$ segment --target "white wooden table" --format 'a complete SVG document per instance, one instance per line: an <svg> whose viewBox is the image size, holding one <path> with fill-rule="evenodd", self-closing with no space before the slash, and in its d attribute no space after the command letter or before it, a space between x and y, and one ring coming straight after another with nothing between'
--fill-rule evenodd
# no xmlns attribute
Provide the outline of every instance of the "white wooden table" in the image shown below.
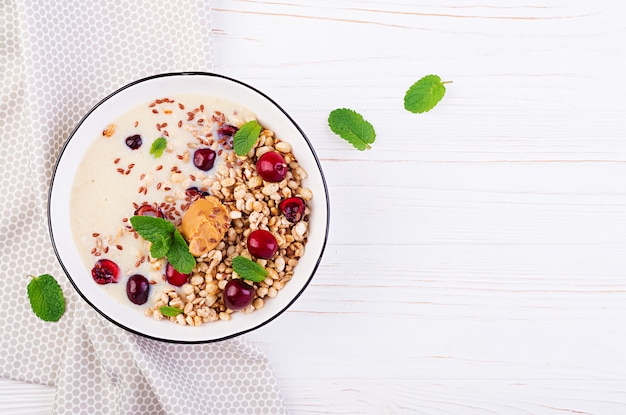
<svg viewBox="0 0 626 415"><path fill-rule="evenodd" d="M615 0L579 1L549 0L444 0L440 1L402 0L211 0L215 70L256 86L280 103L304 129L319 155L326 175L331 199L331 231L324 259L308 290L285 315L248 336L270 358L291 414L625 414L626 410L626 45L626 2ZM361 153L330 132L326 120L331 109L348 107L363 113L379 134L371 150ZM0 414L48 414L54 389L2 381L0 385ZM403 94L412 83L431 72L453 82L442 102L431 113L416 115L403 110Z"/></svg>

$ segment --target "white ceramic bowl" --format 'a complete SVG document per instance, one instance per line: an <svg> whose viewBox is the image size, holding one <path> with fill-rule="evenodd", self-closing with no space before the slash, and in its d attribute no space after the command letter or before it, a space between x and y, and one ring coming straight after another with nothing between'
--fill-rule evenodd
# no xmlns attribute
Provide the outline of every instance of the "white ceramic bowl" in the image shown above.
<svg viewBox="0 0 626 415"><path fill-rule="evenodd" d="M86 114L67 140L58 159L51 182L48 203L48 221L53 246L61 265L80 296L97 311L113 323L136 334L163 341L186 343L201 343L221 340L242 334L266 324L286 310L306 288L319 265L326 243L329 226L329 205L327 188L319 161L311 144L303 132L294 121L278 104L258 90L237 80L210 73L186 72L162 74L139 80L121 88L105 98ZM304 254L295 269L295 274L275 298L268 300L263 308L249 314L240 313L229 321L212 322L195 327L183 326L166 321L160 321L144 316L142 312L120 303L94 282L90 271L81 260L71 231L70 202L72 184L83 156L95 138L102 134L102 126L141 104L162 96L173 96L183 94L203 94L226 99L239 104L255 113L260 123L282 137L291 144L300 164L309 174L305 184L313 191L314 198L309 204L311 211L309 226L309 235Z"/></svg>

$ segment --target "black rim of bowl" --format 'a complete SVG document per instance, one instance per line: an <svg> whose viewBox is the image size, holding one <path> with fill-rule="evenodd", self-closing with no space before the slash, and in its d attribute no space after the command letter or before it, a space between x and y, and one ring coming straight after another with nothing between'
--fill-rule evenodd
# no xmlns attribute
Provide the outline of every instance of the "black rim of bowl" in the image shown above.
<svg viewBox="0 0 626 415"><path fill-rule="evenodd" d="M63 144L53 170L48 192L47 211L48 228L52 246L59 263L71 284L86 303L113 324L139 336L163 342L185 344L197 344L218 342L239 336L257 329L267 324L285 312L301 295L310 283L321 262L328 238L330 223L330 205L329 194L325 177L318 157L310 141L304 132L291 116L277 103L267 95L259 90L241 81L224 75L208 72L170 72L154 75L139 79L123 86L102 99L83 116ZM146 334L115 321L91 302L83 293L73 279L65 266L57 248L52 230L51 203L52 192L59 164L68 145L83 123L99 106L121 92L137 84L159 78L181 76L205 76L219 78L241 85L266 99L280 111L293 125L303 137L313 156L321 177L326 200L326 213L327 217L321 249L310 275L298 293L290 300L288 304L269 318L253 327L225 336L213 339L199 340L182 340L162 338Z"/></svg>

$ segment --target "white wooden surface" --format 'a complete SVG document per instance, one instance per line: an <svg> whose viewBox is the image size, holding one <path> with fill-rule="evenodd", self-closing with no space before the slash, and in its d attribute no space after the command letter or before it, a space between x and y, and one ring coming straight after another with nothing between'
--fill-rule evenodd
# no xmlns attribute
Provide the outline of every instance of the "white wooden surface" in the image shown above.
<svg viewBox="0 0 626 415"><path fill-rule="evenodd" d="M626 414L626 94L626 2L613 0L575 1L501 0L211 0L215 70L254 85L279 102L300 124L316 148L326 174L332 206L330 238L321 267L308 290L287 314L248 336L271 360L291 414ZM346 106L363 113L379 134L372 150L360 153L329 131L326 121L329 111ZM0 414L49 413L54 393L53 389L4 382L0 382ZM444 100L431 113L416 115L403 110L403 94L414 81L431 72L452 81Z"/></svg>

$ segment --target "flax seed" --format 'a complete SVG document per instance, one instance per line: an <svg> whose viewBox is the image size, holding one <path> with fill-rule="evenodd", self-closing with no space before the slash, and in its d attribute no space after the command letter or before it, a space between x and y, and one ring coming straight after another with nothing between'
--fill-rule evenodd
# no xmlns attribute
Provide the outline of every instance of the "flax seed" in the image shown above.
<svg viewBox="0 0 626 415"><path fill-rule="evenodd" d="M98 233L92 233L93 238L94 237L97 237L101 235Z"/></svg>
<svg viewBox="0 0 626 415"><path fill-rule="evenodd" d="M183 104L181 103L179 103L178 106L181 110L184 110L185 108Z"/></svg>
<svg viewBox="0 0 626 415"><path fill-rule="evenodd" d="M118 164L120 160L120 158L117 158L114 160L114 164Z"/></svg>
<svg viewBox="0 0 626 415"><path fill-rule="evenodd" d="M178 127L181 128L182 127L182 123L183 123L181 119L178 123Z"/></svg>
<svg viewBox="0 0 626 415"><path fill-rule="evenodd" d="M156 167L157 172L158 171L162 169L163 167L164 166L160 165Z"/></svg>
<svg viewBox="0 0 626 415"><path fill-rule="evenodd" d="M154 109L153 108L152 113L158 114L158 110Z"/></svg>

